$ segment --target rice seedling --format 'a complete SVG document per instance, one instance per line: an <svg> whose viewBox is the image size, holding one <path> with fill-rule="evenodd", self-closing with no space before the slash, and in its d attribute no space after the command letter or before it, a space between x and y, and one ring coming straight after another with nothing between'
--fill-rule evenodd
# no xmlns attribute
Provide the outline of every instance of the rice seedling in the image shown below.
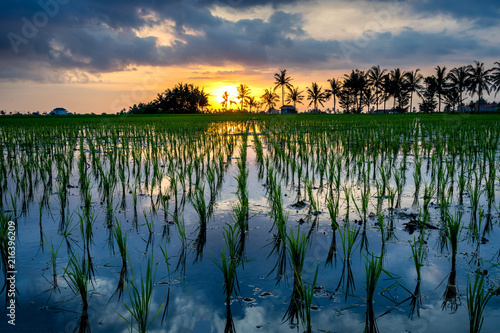
<svg viewBox="0 0 500 333"><path fill-rule="evenodd" d="M418 241L414 238L413 243L410 243L411 252L417 275L417 280L421 280L421 267L423 266L423 262L425 253L423 247L423 237L420 237Z"/></svg>
<svg viewBox="0 0 500 333"><path fill-rule="evenodd" d="M306 318L303 300L300 295L304 288L302 278L305 260L305 256L307 247L307 239L304 233L298 228L296 236L292 229L287 235L287 249L289 254L291 265L293 269L293 289L291 298L289 302L289 306L284 316L284 320L288 320L291 324L298 323L299 319ZM307 298L309 296L303 295Z"/></svg>
<svg viewBox="0 0 500 333"><path fill-rule="evenodd" d="M478 333L481 331L484 320L483 314L487 304L493 295L493 293L489 290L485 290L485 276L482 274L475 274L474 280L473 284L468 276L467 283L466 295L467 299L467 309L469 318L470 330L471 333Z"/></svg>
<svg viewBox="0 0 500 333"><path fill-rule="evenodd" d="M372 253L370 258L365 256L365 263L366 279L365 286L367 294L367 312L365 326L365 332L378 332L378 330L373 312L373 299L376 288L383 269L382 268L383 256L375 257Z"/></svg>
<svg viewBox="0 0 500 333"><path fill-rule="evenodd" d="M479 207L479 201L482 194L484 190L480 188L480 176L479 178L476 172L475 175L475 179L474 186L471 185L473 184L468 184L467 189L468 194L470 199L471 210L471 214L472 220L476 220L477 216L477 212Z"/></svg>
<svg viewBox="0 0 500 333"><path fill-rule="evenodd" d="M88 261L84 259L80 261L80 257L72 254L69 260L68 265L65 269L65 276L68 277L69 281L67 280L68 284L75 295L80 295L82 302L84 308L88 306L89 295L88 294L88 282L90 281L90 277L91 269Z"/></svg>
<svg viewBox="0 0 500 333"><path fill-rule="evenodd" d="M318 273L318 268L317 266L315 273L313 281L308 281L307 285L303 282L298 290L299 295L301 304L303 311L298 313L301 315L300 319L305 330L305 332L310 333L312 332L311 309L314 296L314 292L315 290Z"/></svg>
<svg viewBox="0 0 500 333"><path fill-rule="evenodd" d="M452 266L454 267L456 261L456 257L458 245L458 238L459 238L462 226L461 223L462 218L462 214L457 211L454 216L448 213L446 215L446 230L448 238L449 243L452 251Z"/></svg>
<svg viewBox="0 0 500 333"><path fill-rule="evenodd" d="M53 285L55 289L58 285L57 280L57 261L58 253L63 241L63 239L61 239L61 241L57 247L53 245L52 238L49 243L46 238L45 242L47 247L48 247L50 254L50 260L52 268L53 276Z"/></svg>
<svg viewBox="0 0 500 333"><path fill-rule="evenodd" d="M120 255L122 259L122 265L126 265L128 255L127 250L128 245L127 232L123 232L120 224L118 220L115 221L114 230L114 237L118 247Z"/></svg>
<svg viewBox="0 0 500 333"><path fill-rule="evenodd" d="M226 255L226 254L223 250L221 253L221 262L214 261L216 265L223 274L223 289L226 296L225 300L226 304L230 304L233 292L237 293L239 290L239 284L237 280L237 269L241 263L235 258Z"/></svg>
<svg viewBox="0 0 500 333"><path fill-rule="evenodd" d="M338 201L334 202L334 199L332 198L327 198L327 207L329 214L332 227L333 230L336 230L339 226L337 222L338 210Z"/></svg>
<svg viewBox="0 0 500 333"><path fill-rule="evenodd" d="M356 248L356 240L358 239L360 231L356 224L352 224L346 223L343 228L339 228L339 232L342 244L343 256L343 260L351 260L353 250Z"/></svg>
<svg viewBox="0 0 500 333"><path fill-rule="evenodd" d="M156 312L151 319L151 307L153 299L153 290L156 273L156 269L153 268L154 265L152 257L148 257L148 260L146 268L146 275L140 274L140 281L136 278L132 268L132 276L125 285L126 290L129 297L130 305L123 303L131 317L129 320L120 314L118 315L129 324L131 328L139 332L143 333L147 332L149 328L158 315L165 304L161 304L157 312Z"/></svg>
<svg viewBox="0 0 500 333"><path fill-rule="evenodd" d="M307 192L310 203L311 204L310 209L310 214L314 215L318 215L320 213L318 205L318 202L313 193L313 186L312 182L308 182L307 180L304 180L304 182Z"/></svg>
<svg viewBox="0 0 500 333"><path fill-rule="evenodd" d="M206 225L206 222L207 224L209 218L208 213L208 207L207 207L204 195L204 186L200 186L202 187L196 187L194 194L191 199L190 199L193 206L199 217L199 221L201 225Z"/></svg>

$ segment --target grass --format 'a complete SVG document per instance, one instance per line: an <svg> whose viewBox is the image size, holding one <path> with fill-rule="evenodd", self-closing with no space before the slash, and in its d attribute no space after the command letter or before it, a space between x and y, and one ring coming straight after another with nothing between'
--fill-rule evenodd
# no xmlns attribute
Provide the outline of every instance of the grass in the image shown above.
<svg viewBox="0 0 500 333"><path fill-rule="evenodd" d="M122 318L130 325L130 328L136 330L141 333L147 332L149 328L164 306L163 302L158 310L151 319L151 307L153 299L153 293L154 281L156 273L156 269L153 268L154 264L152 257L148 257L145 277L141 270L140 277L140 282L135 276L132 269L132 276L125 285L126 290L129 297L130 304L128 305L124 303L124 305L131 317L130 319L126 318L120 314L118 315Z"/></svg>
<svg viewBox="0 0 500 333"><path fill-rule="evenodd" d="M204 193L204 186L200 186L202 187L196 187L195 191L191 199L190 199L193 206L193 207L197 213L199 218L199 223L205 225L207 224L209 218L208 211L208 207L205 200Z"/></svg>
<svg viewBox="0 0 500 333"><path fill-rule="evenodd" d="M475 274L473 283L468 277L467 284L466 294L467 302L467 308L469 319L470 329L470 333L478 333L481 331L484 320L484 311L487 304L493 295L493 293L485 288L485 276L482 274Z"/></svg>
<svg viewBox="0 0 500 333"><path fill-rule="evenodd" d="M127 250L128 246L128 243L127 232L123 232L120 224L118 220L116 220L114 227L114 237L118 247L120 255L122 259L122 265L126 265L128 254Z"/></svg>
<svg viewBox="0 0 500 333"><path fill-rule="evenodd" d="M83 306L86 307L88 306L88 287L90 279L90 266L88 260L80 260L79 256L72 254L70 258L67 266L65 269L65 276L69 278L68 284L75 295L80 295L82 302Z"/></svg>
<svg viewBox="0 0 500 333"><path fill-rule="evenodd" d="M410 245L413 260L417 274L417 280L421 280L421 268L423 265L423 261L425 253L423 247L423 237L420 237L419 241L418 241L414 238L413 242Z"/></svg>

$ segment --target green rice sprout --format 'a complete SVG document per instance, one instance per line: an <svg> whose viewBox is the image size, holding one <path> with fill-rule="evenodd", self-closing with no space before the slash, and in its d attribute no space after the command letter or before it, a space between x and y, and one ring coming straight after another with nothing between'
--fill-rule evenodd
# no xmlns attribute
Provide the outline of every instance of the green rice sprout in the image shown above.
<svg viewBox="0 0 500 333"><path fill-rule="evenodd" d="M199 217L199 220L200 224L205 225L207 224L209 218L208 213L208 207L207 207L204 195L204 186L199 186L201 187L196 187L194 194L191 199L190 199L193 206Z"/></svg>
<svg viewBox="0 0 500 333"><path fill-rule="evenodd" d="M146 275L144 276L141 270L140 277L140 282L135 276L132 269L132 277L126 282L125 287L129 297L129 305L123 303L125 307L131 316L130 320L120 314L118 315L130 325L131 329L134 329L141 333L147 332L149 328L164 306L163 302L151 319L151 307L153 299L153 289L156 272L152 257L148 257L148 260L146 268Z"/></svg>
<svg viewBox="0 0 500 333"><path fill-rule="evenodd" d="M485 288L485 276L479 273L475 275L473 284L468 277L467 282L467 287L466 292L468 317L469 315L470 331L472 333L478 333L481 331L484 320L483 314L487 304L493 295L493 293Z"/></svg>
<svg viewBox="0 0 500 333"><path fill-rule="evenodd" d="M421 269L423 265L423 262L425 253L423 247L423 239L421 236L418 241L414 238L413 242L410 242L410 247L412 252L412 256L415 267L417 274L417 280L421 280Z"/></svg>
<svg viewBox="0 0 500 333"><path fill-rule="evenodd" d="M68 265L65 269L65 275L69 278L68 284L73 292L77 295L79 294L82 300L83 307L88 307L88 283L90 279L90 268L89 261L83 259L81 262L79 256L72 254L69 260Z"/></svg>

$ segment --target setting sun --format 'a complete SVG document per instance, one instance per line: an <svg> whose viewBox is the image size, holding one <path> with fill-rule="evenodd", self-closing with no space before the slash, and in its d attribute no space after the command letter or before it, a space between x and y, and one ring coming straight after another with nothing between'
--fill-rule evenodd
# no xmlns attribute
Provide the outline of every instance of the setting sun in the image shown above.
<svg viewBox="0 0 500 333"><path fill-rule="evenodd" d="M223 93L227 91L229 94L229 100L232 101L230 100L237 102L237 90L236 85L230 86L232 85L225 85L225 86L214 88L210 94L211 96L211 103L213 108L224 108L223 101L224 101L222 97ZM230 108L231 106L229 102L228 103L228 107Z"/></svg>

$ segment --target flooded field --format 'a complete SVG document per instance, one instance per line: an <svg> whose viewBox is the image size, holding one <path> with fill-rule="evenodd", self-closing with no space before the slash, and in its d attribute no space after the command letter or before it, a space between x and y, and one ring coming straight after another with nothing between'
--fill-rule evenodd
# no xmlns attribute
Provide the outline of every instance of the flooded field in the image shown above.
<svg viewBox="0 0 500 333"><path fill-rule="evenodd" d="M0 330L18 332L123 332L128 331L181 332L495 332L500 322L499 219L500 184L499 161L500 115L460 115L298 116L217 117L213 116L9 118L0 124L0 244L3 312ZM9 323L12 307L14 303L15 326Z"/></svg>

